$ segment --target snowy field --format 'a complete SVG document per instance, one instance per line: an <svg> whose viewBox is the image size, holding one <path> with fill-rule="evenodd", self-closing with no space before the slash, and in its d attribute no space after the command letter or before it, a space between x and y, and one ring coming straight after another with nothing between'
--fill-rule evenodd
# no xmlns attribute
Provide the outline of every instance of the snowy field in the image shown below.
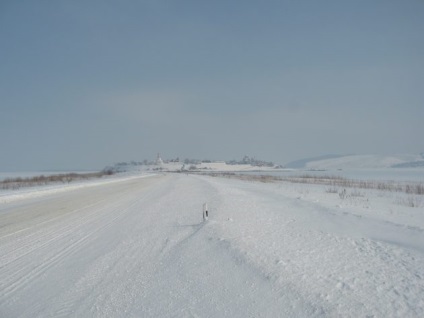
<svg viewBox="0 0 424 318"><path fill-rule="evenodd" d="M0 198L0 317L424 317L424 206L410 207L411 195L373 190L347 189L344 197L326 186L283 183L264 183L181 174L164 174L145 177L128 176L111 180L99 180L90 184L45 191L34 189L24 192L3 194ZM202 205L208 203L210 213L208 222L202 222ZM423 196L416 196L412 199L421 202Z"/></svg>
<svg viewBox="0 0 424 318"><path fill-rule="evenodd" d="M253 171L255 172L241 171L234 171L234 173L242 173L247 175L251 174L270 175L280 177L287 177L309 175L320 177L327 176L338 176L347 179L369 181L384 181L407 182L415 182L424 183L424 169L420 168L381 168L377 169L363 169L323 170L309 170L303 169L260 171L261 172Z"/></svg>

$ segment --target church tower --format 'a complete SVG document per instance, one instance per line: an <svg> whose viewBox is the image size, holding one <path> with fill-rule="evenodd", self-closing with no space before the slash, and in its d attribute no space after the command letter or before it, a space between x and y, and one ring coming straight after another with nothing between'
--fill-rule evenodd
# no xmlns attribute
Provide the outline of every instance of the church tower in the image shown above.
<svg viewBox="0 0 424 318"><path fill-rule="evenodd" d="M158 165L162 165L163 163L163 161L160 156L160 152L159 154L158 152L155 164Z"/></svg>

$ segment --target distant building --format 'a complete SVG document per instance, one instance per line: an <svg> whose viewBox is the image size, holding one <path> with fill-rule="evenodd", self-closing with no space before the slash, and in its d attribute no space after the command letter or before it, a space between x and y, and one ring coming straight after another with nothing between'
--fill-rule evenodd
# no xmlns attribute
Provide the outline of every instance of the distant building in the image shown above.
<svg viewBox="0 0 424 318"><path fill-rule="evenodd" d="M157 165L163 165L163 161L160 156L160 153L158 153L157 156L155 163Z"/></svg>

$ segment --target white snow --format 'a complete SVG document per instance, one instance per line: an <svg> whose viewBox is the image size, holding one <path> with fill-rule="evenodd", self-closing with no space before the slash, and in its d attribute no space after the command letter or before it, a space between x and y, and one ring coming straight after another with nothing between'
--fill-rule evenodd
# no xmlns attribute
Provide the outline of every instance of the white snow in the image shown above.
<svg viewBox="0 0 424 318"><path fill-rule="evenodd" d="M99 182L90 186L53 192L38 197L26 196L20 199L0 201L0 317L306 317L423 317L424 311L424 207L407 207L408 195L378 191L346 189L348 195L344 200L336 193L329 193L326 186L283 183L263 183L180 174L167 174L145 178L133 177L113 182ZM208 204L209 220L202 222L203 203Z"/></svg>

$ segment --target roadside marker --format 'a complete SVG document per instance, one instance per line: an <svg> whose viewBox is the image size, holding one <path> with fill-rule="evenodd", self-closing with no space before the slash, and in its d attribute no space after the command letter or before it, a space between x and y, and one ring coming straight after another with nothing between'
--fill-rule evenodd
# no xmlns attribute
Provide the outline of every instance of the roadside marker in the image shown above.
<svg viewBox="0 0 424 318"><path fill-rule="evenodd" d="M208 220L208 212L207 203L204 203L203 206L203 221L204 221Z"/></svg>

